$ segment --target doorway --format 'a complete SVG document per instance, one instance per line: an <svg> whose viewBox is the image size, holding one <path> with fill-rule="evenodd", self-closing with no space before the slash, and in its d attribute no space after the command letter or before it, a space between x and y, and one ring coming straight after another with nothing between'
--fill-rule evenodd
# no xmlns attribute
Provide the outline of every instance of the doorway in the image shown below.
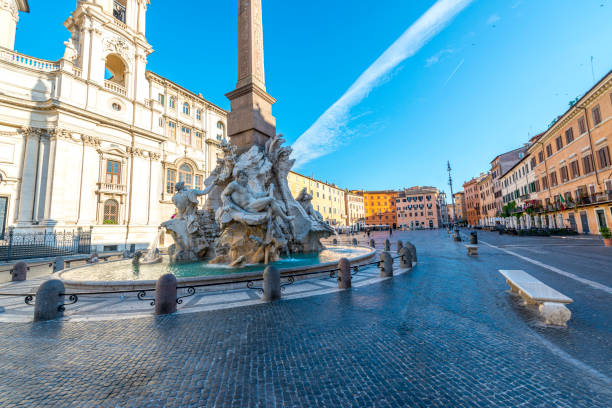
<svg viewBox="0 0 612 408"><path fill-rule="evenodd" d="M5 231L6 227L7 214L8 202L8 197L4 197L0 196L0 240L4 240Z"/></svg>
<svg viewBox="0 0 612 408"><path fill-rule="evenodd" d="M586 234L590 233L589 225L588 220L588 216L586 212L587 211L581 211L580 214L581 221L582 227L582 232Z"/></svg>
<svg viewBox="0 0 612 408"><path fill-rule="evenodd" d="M574 213L569 213L569 221L570 227L572 230L577 231L577 226L575 217Z"/></svg>

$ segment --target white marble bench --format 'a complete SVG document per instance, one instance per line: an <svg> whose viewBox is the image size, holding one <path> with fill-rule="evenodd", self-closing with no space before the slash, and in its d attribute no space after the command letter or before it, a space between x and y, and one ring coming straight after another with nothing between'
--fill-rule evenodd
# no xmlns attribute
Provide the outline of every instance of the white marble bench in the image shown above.
<svg viewBox="0 0 612 408"><path fill-rule="evenodd" d="M474 256L478 255L478 246L474 245L465 245L465 248L466 246L468 252L468 256Z"/></svg>
<svg viewBox="0 0 612 408"><path fill-rule="evenodd" d="M536 305L541 315L547 324L566 326L567 321L571 318L571 312L565 305L573 302L573 300L550 287L540 281L522 270L498 270L505 278L513 293L517 294L522 297L526 305Z"/></svg>

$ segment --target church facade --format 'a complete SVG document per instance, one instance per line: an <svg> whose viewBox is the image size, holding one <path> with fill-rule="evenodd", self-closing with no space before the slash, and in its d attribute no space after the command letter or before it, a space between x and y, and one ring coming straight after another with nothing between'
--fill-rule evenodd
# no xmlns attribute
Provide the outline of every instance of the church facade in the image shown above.
<svg viewBox="0 0 612 408"><path fill-rule="evenodd" d="M171 200L176 182L183 181L189 188L201 188L205 179L215 167L221 144L227 136L227 112L174 82L147 70L147 56L154 51L145 38L146 13L149 0L85 0L77 2L76 11L63 23L70 33L63 57L57 61L45 61L13 51L15 30L20 12L29 12L28 0L6 0L0 3L0 117L0 241L11 228L16 233L92 229L92 243L98 251L147 246L157 233L160 223L170 218L175 211Z"/></svg>

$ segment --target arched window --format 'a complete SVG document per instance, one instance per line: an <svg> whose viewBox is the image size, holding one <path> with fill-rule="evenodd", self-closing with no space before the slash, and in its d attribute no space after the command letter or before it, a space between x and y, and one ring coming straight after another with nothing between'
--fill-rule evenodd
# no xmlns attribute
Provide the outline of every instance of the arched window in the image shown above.
<svg viewBox="0 0 612 408"><path fill-rule="evenodd" d="M182 164L179 168L179 181L181 181L185 183L185 187L188 188L192 188L193 186L193 171L191 167L187 164Z"/></svg>
<svg viewBox="0 0 612 408"><path fill-rule="evenodd" d="M190 115L190 107L189 103L185 102L183 105L183 113L186 115Z"/></svg>
<svg viewBox="0 0 612 408"><path fill-rule="evenodd" d="M105 68L105 80L109 81L122 86L125 86L125 76L127 71L126 66L123 61L120 57L114 54L110 54L106 57Z"/></svg>
<svg viewBox="0 0 612 408"><path fill-rule="evenodd" d="M113 199L105 200L104 207L104 216L103 223L108 224L115 225L119 223L119 206L117 201Z"/></svg>
<svg viewBox="0 0 612 408"><path fill-rule="evenodd" d="M217 130L218 128L217 136L217 140L220 141L224 139L225 139L225 125L221 121L217 122Z"/></svg>

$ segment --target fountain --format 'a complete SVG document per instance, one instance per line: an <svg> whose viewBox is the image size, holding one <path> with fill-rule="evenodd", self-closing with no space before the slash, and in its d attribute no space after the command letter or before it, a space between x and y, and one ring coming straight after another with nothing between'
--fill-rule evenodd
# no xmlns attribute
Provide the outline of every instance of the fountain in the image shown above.
<svg viewBox="0 0 612 408"><path fill-rule="evenodd" d="M117 287L122 289L154 286L154 280L166 272L174 273L182 284L208 283L213 282L227 283L237 279L260 277L265 265L275 265L285 273L325 270L336 264L340 258L350 258L352 263L370 260L376 252L372 249L356 247L337 247L326 249L320 240L337 233L313 207L311 194L305 189L294 199L286 177L295 162L290 158L293 149L285 145L282 135L276 135L276 121L272 114L272 104L276 101L266 92L263 57L263 40L261 14L261 0L239 0L238 80L236 89L226 95L231 100L231 110L228 116L228 131L231 143L224 141L221 146L222 154L217 160L216 167L205 181L203 190L186 188L184 182L177 182L172 200L177 210L173 218L161 224L159 233L147 251L136 256L132 263L125 261L64 271L61 275L66 287L81 288ZM161 257L157 248L162 229L169 233L175 242L168 249L168 257ZM199 209L199 198L206 195L205 207Z"/></svg>

